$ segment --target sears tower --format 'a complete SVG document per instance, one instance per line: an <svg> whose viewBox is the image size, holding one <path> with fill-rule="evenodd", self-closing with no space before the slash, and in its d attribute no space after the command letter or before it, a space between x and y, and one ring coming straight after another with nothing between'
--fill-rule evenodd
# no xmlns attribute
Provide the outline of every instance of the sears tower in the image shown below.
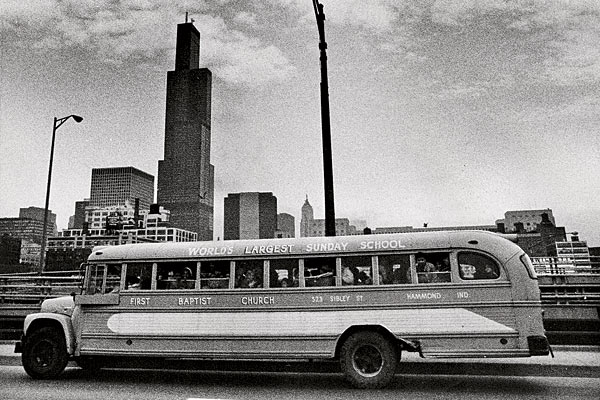
<svg viewBox="0 0 600 400"><path fill-rule="evenodd" d="M158 183L157 200L159 204L171 211L171 225L198 233L199 240L213 240L213 230L214 166L210 164L211 126L211 92L212 76L209 69L199 68L200 34L193 23L178 24L176 51L175 70L167 73L166 119L165 126L164 159L158 162Z"/></svg>

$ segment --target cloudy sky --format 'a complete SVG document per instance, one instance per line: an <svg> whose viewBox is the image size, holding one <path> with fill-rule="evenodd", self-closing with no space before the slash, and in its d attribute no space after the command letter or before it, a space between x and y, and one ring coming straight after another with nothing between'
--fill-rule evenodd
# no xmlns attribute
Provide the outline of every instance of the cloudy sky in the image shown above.
<svg viewBox="0 0 600 400"><path fill-rule="evenodd" d="M322 0L326 15L336 216L366 220L370 227L492 224L509 210L552 208L557 224L577 232L592 245L600 246L600 3L596 0ZM174 69L176 25L185 21L186 10L201 33L201 66L213 71L212 162L215 166L215 236L222 236L223 199L229 192L270 191L278 198L278 209L300 218L300 209L307 194L318 218L324 217L320 114L318 34L311 0L267 0L254 2L229 0L3 0L0 4L0 216L17 216L20 207L44 206L53 117L79 114L85 118L81 125L69 120L57 133L50 207L57 214L59 229L65 228L77 200L89 197L91 172L94 167L133 166L157 176L157 161L163 157L166 72Z"/></svg>

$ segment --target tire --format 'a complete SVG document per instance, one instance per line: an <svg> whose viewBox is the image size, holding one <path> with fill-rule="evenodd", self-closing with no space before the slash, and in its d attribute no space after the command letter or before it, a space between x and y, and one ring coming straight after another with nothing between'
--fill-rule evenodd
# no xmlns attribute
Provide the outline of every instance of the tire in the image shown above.
<svg viewBox="0 0 600 400"><path fill-rule="evenodd" d="M388 340L378 333L370 331L363 331L352 334L344 343L341 349L340 358L341 369L345 376L346 380L350 382L354 387L363 389L382 388L388 385L394 376L398 361L398 351L391 341Z"/></svg>
<svg viewBox="0 0 600 400"><path fill-rule="evenodd" d="M22 363L24 368L28 375L35 379L52 379L58 377L64 370L68 362L68 357L65 339L63 333L54 328L48 327L44 327L35 331L27 336L24 345L22 355Z"/></svg>

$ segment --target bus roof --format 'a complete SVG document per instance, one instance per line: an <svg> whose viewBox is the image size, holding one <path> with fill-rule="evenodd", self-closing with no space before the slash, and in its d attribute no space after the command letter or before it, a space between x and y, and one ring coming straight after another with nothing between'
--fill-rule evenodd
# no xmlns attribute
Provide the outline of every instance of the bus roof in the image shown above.
<svg viewBox="0 0 600 400"><path fill-rule="evenodd" d="M498 234L484 231L437 231L431 232L325 237L313 237L272 239L184 242L168 242L132 244L94 248L88 260L92 262L126 261L151 261L181 259L211 259L239 257L248 258L257 258L287 256L336 256L342 254L356 254L383 253L393 251L429 251L458 248L482 250L493 254L502 261L506 260L522 250L515 244Z"/></svg>

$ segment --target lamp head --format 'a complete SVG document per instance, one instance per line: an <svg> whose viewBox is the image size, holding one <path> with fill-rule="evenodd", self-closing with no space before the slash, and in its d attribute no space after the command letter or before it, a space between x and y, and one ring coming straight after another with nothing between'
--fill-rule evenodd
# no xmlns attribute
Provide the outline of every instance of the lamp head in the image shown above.
<svg viewBox="0 0 600 400"><path fill-rule="evenodd" d="M82 122L83 118L83 117L76 115L71 115L71 116L75 121L75 122L79 123Z"/></svg>

